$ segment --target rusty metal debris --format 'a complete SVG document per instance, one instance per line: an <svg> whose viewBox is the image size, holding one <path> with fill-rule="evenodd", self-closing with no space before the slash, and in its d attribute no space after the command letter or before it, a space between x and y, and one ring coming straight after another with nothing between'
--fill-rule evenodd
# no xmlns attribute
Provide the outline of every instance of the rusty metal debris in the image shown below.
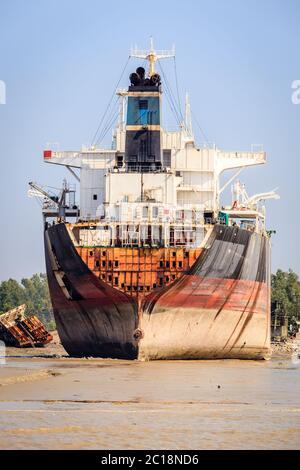
<svg viewBox="0 0 300 470"><path fill-rule="evenodd" d="M7 346L24 347L40 347L52 341L53 339L52 335L47 331L41 321L34 315L26 317L25 315L26 305L24 304L5 313L0 316L0 339L4 341Z"/></svg>

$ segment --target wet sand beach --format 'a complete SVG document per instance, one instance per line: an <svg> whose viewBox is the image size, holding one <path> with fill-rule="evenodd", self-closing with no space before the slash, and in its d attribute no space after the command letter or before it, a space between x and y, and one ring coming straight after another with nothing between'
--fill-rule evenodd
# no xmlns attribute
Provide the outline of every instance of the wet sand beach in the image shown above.
<svg viewBox="0 0 300 470"><path fill-rule="evenodd" d="M289 354L274 357L269 361L214 360L210 361L169 361L147 362L92 359L74 359L62 356L63 349L58 343L41 350L8 350L8 355L21 357L10 357L0 368L0 449L154 449L300 449L300 367L292 362ZM25 357L31 354L49 356L50 352L61 357Z"/></svg>

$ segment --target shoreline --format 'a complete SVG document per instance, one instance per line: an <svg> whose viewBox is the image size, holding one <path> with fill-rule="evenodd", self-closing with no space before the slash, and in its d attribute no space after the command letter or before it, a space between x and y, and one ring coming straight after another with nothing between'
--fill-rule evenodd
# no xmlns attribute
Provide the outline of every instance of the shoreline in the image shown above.
<svg viewBox="0 0 300 470"><path fill-rule="evenodd" d="M6 358L42 358L49 359L54 358L61 359L75 359L72 357L70 357L63 347L60 341L57 331L50 331L53 336L53 341L43 347L24 348L10 347L6 347ZM295 344L289 340L288 342L284 342L274 343L271 344L272 352L272 356L288 356L292 354L295 350ZM91 359L90 357L85 359Z"/></svg>
<svg viewBox="0 0 300 470"><path fill-rule="evenodd" d="M293 364L289 354L274 356L268 361L238 360L152 361L148 362L100 359L79 359L67 357L53 358L9 358L0 369L0 449L80 449L84 450L101 449L160 449L164 448L197 449L279 449L298 449L300 440L299 420L300 416L299 388L300 382L299 365Z"/></svg>

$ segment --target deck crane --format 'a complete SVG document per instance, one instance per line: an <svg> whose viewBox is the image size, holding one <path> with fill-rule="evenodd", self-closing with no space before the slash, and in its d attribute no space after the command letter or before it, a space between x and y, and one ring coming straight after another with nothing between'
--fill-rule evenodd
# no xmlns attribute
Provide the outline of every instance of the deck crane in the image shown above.
<svg viewBox="0 0 300 470"><path fill-rule="evenodd" d="M52 195L43 188L33 182L29 182L30 190L29 188L28 195L31 197L43 198L43 215L45 221L47 217L55 217L60 222L65 220L66 216L71 217L79 217L79 210L75 203L75 189L69 187L66 181L64 179L62 188L58 196ZM67 193L69 196L69 203L68 205L66 199Z"/></svg>

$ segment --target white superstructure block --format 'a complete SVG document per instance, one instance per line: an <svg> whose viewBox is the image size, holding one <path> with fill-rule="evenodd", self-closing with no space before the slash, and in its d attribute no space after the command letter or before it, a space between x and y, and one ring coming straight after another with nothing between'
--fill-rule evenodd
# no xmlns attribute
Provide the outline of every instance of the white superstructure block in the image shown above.
<svg viewBox="0 0 300 470"><path fill-rule="evenodd" d="M105 178L106 169L96 169L87 167L83 167L81 170L80 199L80 211L82 219L91 219L98 218L104 215L104 209L103 204L105 192L104 184Z"/></svg>
<svg viewBox="0 0 300 470"><path fill-rule="evenodd" d="M182 178L180 177L176 177L174 173L147 173L141 174L133 173L111 172L106 175L105 180L105 202L107 203L114 204L122 202L139 202L147 200L164 204L176 204L176 188L179 184Z"/></svg>

